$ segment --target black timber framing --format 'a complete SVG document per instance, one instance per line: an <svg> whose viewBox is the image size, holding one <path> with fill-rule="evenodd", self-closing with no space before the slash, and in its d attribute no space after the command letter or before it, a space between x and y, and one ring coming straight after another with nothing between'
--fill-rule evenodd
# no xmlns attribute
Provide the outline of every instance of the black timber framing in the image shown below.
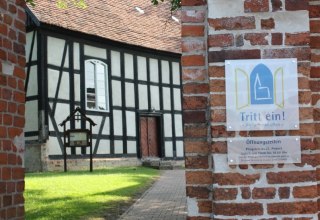
<svg viewBox="0 0 320 220"><path fill-rule="evenodd" d="M172 62L169 62L170 81L170 85L171 103L171 110L173 111L175 106L174 103L175 103L174 96L174 90L172 84L173 86L173 75L172 66ZM175 137L176 139L175 124L175 116L174 112L173 112L171 112L172 129L173 145L173 156L175 159L176 155L176 144Z"/></svg>
<svg viewBox="0 0 320 220"><path fill-rule="evenodd" d="M183 137L176 137L175 132L175 114L182 114L182 110L175 110L173 99L173 88L177 88L181 89L181 80L179 85L174 85L172 79L172 62L179 62L180 54L168 53L140 47L136 46L128 45L84 34L79 39L79 33L51 26L45 24L41 24L42 29L41 36L38 40L38 44L45 44L45 47L41 46L38 47L45 56L39 56L43 65L39 65L44 75L41 79L42 91L45 90L45 95L40 98L45 106L44 110L48 113L48 108L45 102L45 97L48 97L47 90L48 86L47 73L48 68L68 72L70 81L70 100L62 100L55 96L55 102L70 104L70 111L79 103L82 109L86 109L85 96L85 90L82 88L80 96L82 101L80 103L74 102L74 74L80 74L80 87L85 89L85 79L84 75L85 69L84 64L87 59L99 59L95 57L88 56L84 54L84 45L88 45L106 49L107 55L107 60L103 60L107 65L109 78L108 82L109 96L109 112L105 113L86 111L90 115L98 115L103 117L103 125L108 117L109 119L110 131L110 135L106 135L102 134L103 127L100 126L99 133L93 137L102 137L110 140L110 154L115 156L114 149L114 140L123 140L123 155L132 155L127 153L127 140L135 141L139 147L139 123L137 115L140 114L139 105L139 91L138 84L147 85L148 97L148 108L142 111L152 112L151 99L151 85L156 86L159 90L160 111L155 112L158 114L171 114L173 137L162 137L161 142L161 155L165 156L164 147L164 141L173 141L174 150L174 157L176 157L176 149L175 145L177 140L183 140ZM46 36L54 37L66 40L69 51L69 69L62 66L58 67L47 63L47 41ZM112 78L121 81L122 107L114 107L112 97ZM111 69L111 50L120 52L121 73L121 77L112 76ZM127 135L127 124L126 113L128 110L136 113L136 137ZM123 118L122 122L123 136L114 136L114 129L113 110L121 110ZM124 54L126 53L133 55L133 63L134 79L128 79L125 77L124 64ZM146 57L147 81L138 80L137 56L142 56ZM126 91L125 82L134 83L135 99L135 107L126 107ZM151 82L150 77L150 58L156 59L158 63L159 78L157 82ZM170 87L171 99L171 110L163 110L163 86ZM161 61L169 61L170 70L170 83L162 83L162 70ZM74 60L73 53L73 45L75 42L79 43L80 57L80 70L75 70L73 64ZM60 136L59 132L51 132L50 136ZM96 139L95 152L96 153L100 139ZM161 120L162 132L163 136L163 116ZM48 125L48 119L46 116L46 125ZM139 151L133 155L139 155ZM51 114L53 109L50 109Z"/></svg>
<svg viewBox="0 0 320 220"><path fill-rule="evenodd" d="M126 97L125 78L125 65L124 52L121 52L120 55L120 64L121 82L121 92L122 96L121 99L122 103L122 107L125 106L126 106ZM123 154L127 154L127 126L126 110L122 108L122 128L123 142L122 144L123 148Z"/></svg>

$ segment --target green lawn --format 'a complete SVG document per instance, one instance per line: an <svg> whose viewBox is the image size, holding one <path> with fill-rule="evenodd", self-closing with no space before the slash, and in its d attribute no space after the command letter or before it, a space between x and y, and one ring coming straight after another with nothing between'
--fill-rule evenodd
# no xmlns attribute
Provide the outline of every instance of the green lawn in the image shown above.
<svg viewBox="0 0 320 220"><path fill-rule="evenodd" d="M95 170L91 173L87 171L60 173L46 173L26 174L25 181L25 200L26 220L42 219L54 220L61 219L65 220L80 219L94 219L102 216L109 212L115 212L120 206L126 202L138 192L147 187L152 181L159 174L158 170L141 167L136 167L132 168L113 168L101 170Z"/></svg>

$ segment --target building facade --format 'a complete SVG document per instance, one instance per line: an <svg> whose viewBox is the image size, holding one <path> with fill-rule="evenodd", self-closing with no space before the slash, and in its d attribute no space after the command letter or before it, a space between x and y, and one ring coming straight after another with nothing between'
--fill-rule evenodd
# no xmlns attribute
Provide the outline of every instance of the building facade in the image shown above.
<svg viewBox="0 0 320 220"><path fill-rule="evenodd" d="M25 99L24 84L26 75L24 70L25 62L25 52L24 48L26 39L25 30L25 24L24 1L17 1L9 0L0 2L0 94L0 219L24 219L24 200L23 196L24 186L24 168L23 170L24 159L23 155L24 151L24 135L23 131L25 119L24 117L25 109Z"/></svg>
<svg viewBox="0 0 320 220"><path fill-rule="evenodd" d="M28 11L27 38L26 121L25 133L27 144L26 158L27 170L54 170L62 168L63 148L63 127L58 125L78 107L98 125L93 127L93 141L94 167L102 167L112 165L118 161L120 165L140 165L140 159L153 158L159 158L165 160L182 160L184 156L183 141L181 93L180 53L176 46L166 42L168 38L154 40L153 26L144 26L148 20L152 20L166 30L174 40L179 38L172 28L179 28L179 23L170 17L162 21L163 11L168 9L163 7L159 13L151 14L155 11L150 2L134 1L129 4L124 4L121 10L109 1L103 9L96 11L97 1L89 4L87 9L68 8L64 10L56 8L52 3L41 3ZM71 168L84 169L88 168L89 149L79 147L66 149L70 159ZM136 27L129 23L124 24L127 20L119 21L119 14L135 20L143 27ZM72 120L66 129L73 129L86 128L86 124ZM65 20L64 15L68 17L69 24L58 23ZM87 20L82 23L76 21L82 18ZM101 15L95 17L94 11ZM101 19L107 22L100 24ZM48 15L56 15L55 19Z"/></svg>
<svg viewBox="0 0 320 220"><path fill-rule="evenodd" d="M185 138L187 198L188 202L188 219L319 219L318 190L319 172L319 92L320 6L319 1L277 0L263 0L259 1L249 0L191 0L182 2L182 64L184 124ZM299 130L243 130L231 131L227 126L227 119L226 96L229 91L226 88L226 60L264 60L269 59L276 60L285 58L293 58L297 60L299 125ZM280 136L288 138L299 137L300 147L298 151L301 156L301 162L295 163L279 163L257 164L253 163L229 165L228 141L232 140L251 137L256 138L271 137L276 139Z"/></svg>

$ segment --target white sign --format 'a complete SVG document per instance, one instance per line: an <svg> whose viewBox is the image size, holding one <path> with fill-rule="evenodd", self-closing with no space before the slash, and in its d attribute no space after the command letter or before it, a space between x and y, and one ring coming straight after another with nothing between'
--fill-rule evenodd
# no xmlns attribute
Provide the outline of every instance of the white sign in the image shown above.
<svg viewBox="0 0 320 220"><path fill-rule="evenodd" d="M68 145L73 146L88 146L88 135L87 131L70 131L70 144Z"/></svg>
<svg viewBox="0 0 320 220"><path fill-rule="evenodd" d="M228 164L262 164L297 163L301 163L301 156L300 137L296 136L275 136L273 137L249 137L233 138L228 140Z"/></svg>
<svg viewBox="0 0 320 220"><path fill-rule="evenodd" d="M299 129L298 89L297 70L297 59L262 59L260 60L226 60L225 64L226 76L226 95L227 131L250 130L295 130Z"/></svg>

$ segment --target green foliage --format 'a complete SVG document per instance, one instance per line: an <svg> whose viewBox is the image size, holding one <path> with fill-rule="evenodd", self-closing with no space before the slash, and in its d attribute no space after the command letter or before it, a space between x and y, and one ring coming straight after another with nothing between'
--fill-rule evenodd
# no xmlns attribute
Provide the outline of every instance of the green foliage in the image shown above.
<svg viewBox="0 0 320 220"><path fill-rule="evenodd" d="M171 7L171 11L174 11L180 8L181 7L180 0L170 0ZM158 5L159 3L160 2L164 2L164 0L151 0L151 1L154 5Z"/></svg>
<svg viewBox="0 0 320 220"><path fill-rule="evenodd" d="M85 0L57 0L56 3L57 7L60 8L65 9L73 5L74 6L78 8L84 9L88 6L87 5Z"/></svg>
<svg viewBox="0 0 320 220"><path fill-rule="evenodd" d="M28 3L32 6L36 6L35 5L33 0L26 0L26 3Z"/></svg>
<svg viewBox="0 0 320 220"><path fill-rule="evenodd" d="M71 6L75 6L83 9L87 7L86 0L56 0L56 4L58 8L67 8ZM180 0L170 0L171 7L171 11L174 11L180 8L181 7L180 2L181 4ZM151 0L152 4L157 5L160 3L158 2L163 2L166 0ZM29 3L31 6L35 6L34 0L24 0L27 2L25 3Z"/></svg>
<svg viewBox="0 0 320 220"><path fill-rule="evenodd" d="M101 217L107 213L118 213L124 203L128 202L133 195L150 185L153 179L159 174L158 170L141 167L133 167L129 168L113 168L101 170L95 170L91 173L87 171L60 173L42 173L26 174L25 181L25 194L24 192L25 201L26 219L39 220L66 219L70 220L87 219L93 219Z"/></svg>
<svg viewBox="0 0 320 220"><path fill-rule="evenodd" d="M56 4L57 7L60 8L65 9L71 6L74 6L78 8L85 9L87 7L86 0L55 0ZM26 2L27 3L34 7L35 5L35 4L34 0L25 0ZM45 0L41 0L43 1ZM48 1L50 0L46 0Z"/></svg>

